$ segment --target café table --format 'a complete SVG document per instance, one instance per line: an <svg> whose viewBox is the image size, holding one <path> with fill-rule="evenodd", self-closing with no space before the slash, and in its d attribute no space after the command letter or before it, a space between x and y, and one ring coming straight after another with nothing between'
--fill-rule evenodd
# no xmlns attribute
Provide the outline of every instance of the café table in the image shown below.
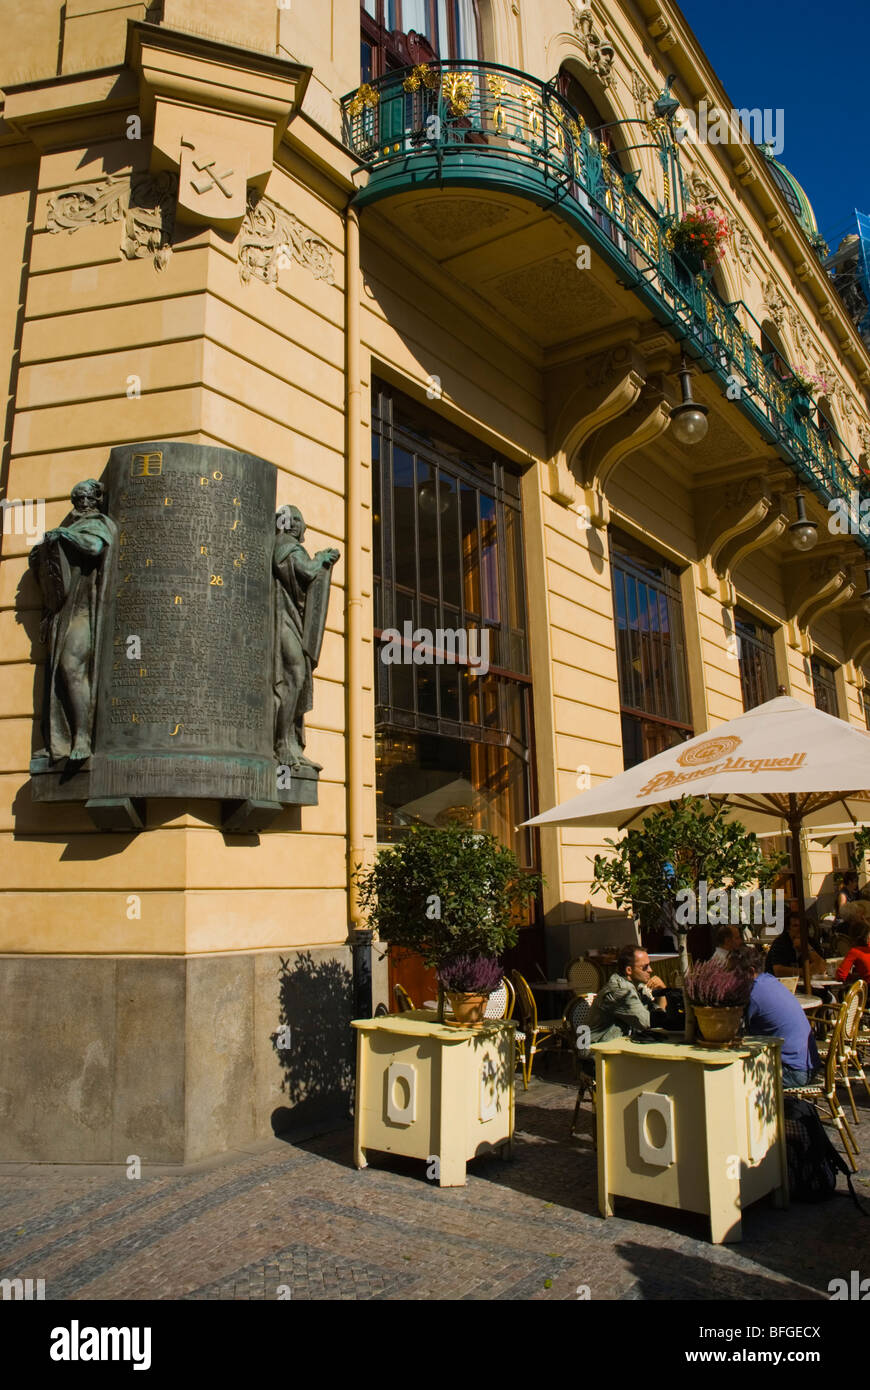
<svg viewBox="0 0 870 1390"><path fill-rule="evenodd" d="M530 980L528 982L530 987L533 991L554 992L560 992L567 993L573 991L570 982L566 979L555 980L540 981Z"/></svg>
<svg viewBox="0 0 870 1390"><path fill-rule="evenodd" d="M824 1002L816 996L809 996L802 994L796 992L794 997L798 1000L805 1012L811 1011L820 1008Z"/></svg>
<svg viewBox="0 0 870 1390"><path fill-rule="evenodd" d="M832 979L825 977L811 977L811 984L814 989L830 989L835 991L845 989L845 982Z"/></svg>

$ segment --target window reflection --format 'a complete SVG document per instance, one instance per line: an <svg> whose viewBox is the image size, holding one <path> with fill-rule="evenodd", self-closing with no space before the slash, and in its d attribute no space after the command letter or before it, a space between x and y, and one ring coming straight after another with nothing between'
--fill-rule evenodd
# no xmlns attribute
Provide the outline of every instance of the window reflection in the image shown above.
<svg viewBox="0 0 870 1390"><path fill-rule="evenodd" d="M376 385L373 395L374 540L373 560L379 622L376 638L378 836L389 841L413 823L436 824L452 809L478 828L491 830L505 843L520 847L526 863L531 852L529 835L513 828L530 815L529 688L522 536L518 479L483 447L396 392ZM418 638L394 661L393 628L404 637L407 622Z"/></svg>
<svg viewBox="0 0 870 1390"><path fill-rule="evenodd" d="M678 572L653 553L615 529L611 533L611 563L618 672L622 718L624 764L627 769L691 735L680 590Z"/></svg>

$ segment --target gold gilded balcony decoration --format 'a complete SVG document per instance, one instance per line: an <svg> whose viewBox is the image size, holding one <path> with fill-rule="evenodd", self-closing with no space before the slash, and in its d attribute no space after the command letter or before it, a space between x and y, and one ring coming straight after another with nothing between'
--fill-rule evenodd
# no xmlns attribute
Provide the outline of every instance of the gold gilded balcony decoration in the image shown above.
<svg viewBox="0 0 870 1390"><path fill-rule="evenodd" d="M351 99L347 108L349 114L353 117L358 115L366 108L373 109L380 103L380 93L370 84L364 83L357 90Z"/></svg>
<svg viewBox="0 0 870 1390"><path fill-rule="evenodd" d="M539 137L541 129L541 118L540 109L541 105L540 94L524 84L520 90L520 96L526 108L526 125L533 137Z"/></svg>
<svg viewBox="0 0 870 1390"><path fill-rule="evenodd" d="M450 72L444 74L442 80L442 89L448 103L450 114L455 117L465 117L470 110L475 90L475 79L469 72Z"/></svg>
<svg viewBox="0 0 870 1390"><path fill-rule="evenodd" d="M403 81L403 88L406 92L413 93L419 90L421 84L431 91L437 91L440 84L440 73L433 65L421 64L415 66L412 71Z"/></svg>

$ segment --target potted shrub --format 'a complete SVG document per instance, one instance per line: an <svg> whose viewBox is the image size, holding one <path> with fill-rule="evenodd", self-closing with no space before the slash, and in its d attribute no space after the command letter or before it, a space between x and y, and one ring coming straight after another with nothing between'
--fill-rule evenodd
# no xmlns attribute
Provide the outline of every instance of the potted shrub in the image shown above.
<svg viewBox="0 0 870 1390"><path fill-rule="evenodd" d="M672 224L668 238L672 250L693 273L714 266L724 255L725 245L730 237L730 229L725 215L706 205L699 205L688 210L684 216Z"/></svg>
<svg viewBox="0 0 870 1390"><path fill-rule="evenodd" d="M745 1009L749 1002L754 978L752 974L738 968L730 968L710 959L697 964L688 971L686 978L686 994L694 1012L700 1033L706 1041L725 1045L736 1036Z"/></svg>
<svg viewBox="0 0 870 1390"><path fill-rule="evenodd" d="M483 1020L489 996L502 982L504 971L496 958L482 955L464 954L449 959L438 968L438 979L451 1004L455 1021L465 1026L476 1025Z"/></svg>
<svg viewBox="0 0 870 1390"><path fill-rule="evenodd" d="M492 959L516 943L519 914L541 885L541 876L522 868L513 852L498 842L494 835L473 830L454 822L444 828L414 827L395 845L379 852L372 867L356 874L361 907L379 938L397 951L420 954L425 964L439 971L439 1015L443 1017L444 969L458 958ZM459 993L490 993L502 976L485 975L453 973L450 988ZM462 980L472 980L472 988L462 988Z"/></svg>
<svg viewBox="0 0 870 1390"><path fill-rule="evenodd" d="M731 816L729 808L722 805L710 812L699 798L687 796L663 806L646 817L640 828L627 831L619 842L606 838L612 855L595 855L593 891L604 890L608 900L638 918L644 936L663 930L673 936L678 948L684 982L688 971L687 937L691 923L680 903L697 899L703 883L709 892L722 889L743 891L757 884L761 888L771 887L787 862L784 854L765 855L757 836ZM686 1008L687 1038L691 1031L691 1009Z"/></svg>

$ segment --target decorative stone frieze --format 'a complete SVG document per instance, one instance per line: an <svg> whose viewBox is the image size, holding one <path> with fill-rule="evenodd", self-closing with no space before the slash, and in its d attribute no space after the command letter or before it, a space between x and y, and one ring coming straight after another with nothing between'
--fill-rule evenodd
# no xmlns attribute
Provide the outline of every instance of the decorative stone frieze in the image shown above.
<svg viewBox="0 0 870 1390"><path fill-rule="evenodd" d="M116 174L100 184L75 186L49 198L46 226L47 231L74 233L79 227L124 221L124 233L119 251L129 260L151 257L157 270L164 270L170 261L178 180L172 173L165 171L156 175L140 172Z"/></svg>
<svg viewBox="0 0 870 1390"><path fill-rule="evenodd" d="M76 186L50 197L45 229L53 233L73 233L84 226L125 222L119 251L129 260L151 257L157 270L164 270L170 261L179 179L173 172L164 171L155 175L146 173L116 174L99 184ZM283 210L253 189L249 194L238 243L239 274L245 284L254 276L269 284L277 284L279 270L296 261L315 277L334 285L332 249L294 215Z"/></svg>
<svg viewBox="0 0 870 1390"><path fill-rule="evenodd" d="M326 243L307 228L293 215L285 212L264 196L252 192L249 196L239 242L239 270L242 281L246 283L254 276L269 284L277 284L279 270L294 260L311 272L315 279L322 279L330 284L334 283L332 252Z"/></svg>

